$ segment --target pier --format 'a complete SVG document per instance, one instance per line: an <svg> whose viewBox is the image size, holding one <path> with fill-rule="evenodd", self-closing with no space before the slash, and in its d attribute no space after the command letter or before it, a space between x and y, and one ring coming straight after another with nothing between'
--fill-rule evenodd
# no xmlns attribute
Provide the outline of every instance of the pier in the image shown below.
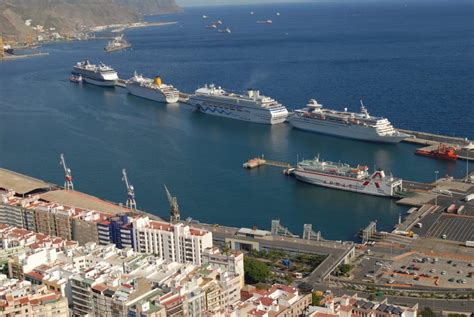
<svg viewBox="0 0 474 317"><path fill-rule="evenodd" d="M294 167L290 164L291 163L264 159L263 154L262 157L258 157L250 159L247 161L243 163L243 167L247 169L253 169L262 166L269 166L285 168L289 169Z"/></svg>

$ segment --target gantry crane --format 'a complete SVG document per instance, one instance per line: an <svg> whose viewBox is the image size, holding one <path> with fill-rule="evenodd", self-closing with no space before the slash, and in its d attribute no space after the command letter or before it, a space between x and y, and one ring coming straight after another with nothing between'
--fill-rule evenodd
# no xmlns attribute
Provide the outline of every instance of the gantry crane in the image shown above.
<svg viewBox="0 0 474 317"><path fill-rule="evenodd" d="M126 203L126 207L132 209L136 210L136 205L135 194L133 185L130 184L127 176L126 169L122 169L122 176L123 174L122 180L125 182L127 190L128 195Z"/></svg>
<svg viewBox="0 0 474 317"><path fill-rule="evenodd" d="M172 223L176 223L180 221L180 213L177 201L177 198L172 196L168 189L166 185L164 185L164 186L169 204L170 206L170 222Z"/></svg>
<svg viewBox="0 0 474 317"><path fill-rule="evenodd" d="M64 156L65 155L61 153L60 156L60 165L62 165L64 170L65 180L64 184L64 188L68 190L74 190L74 186L72 180L73 180L72 176L71 169L67 167L66 162Z"/></svg>

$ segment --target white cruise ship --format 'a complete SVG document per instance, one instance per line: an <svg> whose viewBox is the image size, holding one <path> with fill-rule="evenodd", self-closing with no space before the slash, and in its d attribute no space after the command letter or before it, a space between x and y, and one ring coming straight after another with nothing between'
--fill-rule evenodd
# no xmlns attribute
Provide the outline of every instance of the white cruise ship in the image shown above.
<svg viewBox="0 0 474 317"><path fill-rule="evenodd" d="M296 168L291 172L299 180L312 184L326 187L372 195L393 197L402 191L402 180L390 176L386 176L383 170L378 170L369 175L368 166L362 166L352 167L347 164L327 161L321 161L318 157L312 160L305 160L298 163Z"/></svg>
<svg viewBox="0 0 474 317"><path fill-rule="evenodd" d="M92 64L87 60L77 63L73 68L72 74L76 76L81 76L84 82L100 86L104 86L109 87L115 86L118 79L117 73L114 69L109 66L105 65L102 62L98 65Z"/></svg>
<svg viewBox="0 0 474 317"><path fill-rule="evenodd" d="M311 99L307 105L306 108L295 110L293 115L288 120L293 127L304 130L314 132L330 135L367 141L387 143L397 143L405 139L410 137L410 135L397 131L386 118L370 116L367 110L361 102L361 113L348 112L347 108L343 111L339 111L326 109L314 99Z"/></svg>
<svg viewBox="0 0 474 317"><path fill-rule="evenodd" d="M248 90L246 95L225 92L221 87L217 87L213 85L206 85L196 90L194 94L190 96L189 103L197 108L200 112L208 114L230 118L240 120L266 124L276 124L283 123L286 119L288 115L287 109L281 104L272 98L260 95L259 90Z"/></svg>
<svg viewBox="0 0 474 317"><path fill-rule="evenodd" d="M153 79L149 78L146 78L141 75L138 75L135 71L134 77L130 78L126 83L126 88L130 94L154 101L166 103L174 103L178 102L179 98L179 91L171 85L167 85L161 82L161 78L157 76Z"/></svg>

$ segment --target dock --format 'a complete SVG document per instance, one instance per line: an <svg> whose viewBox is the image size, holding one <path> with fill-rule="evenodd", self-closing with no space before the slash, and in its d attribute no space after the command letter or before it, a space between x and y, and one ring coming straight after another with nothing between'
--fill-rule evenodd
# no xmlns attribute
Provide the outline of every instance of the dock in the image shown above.
<svg viewBox="0 0 474 317"><path fill-rule="evenodd" d="M426 150L428 151L436 149L440 144L444 144L455 148L455 152L458 156L458 159L472 161L474 161L474 151L462 147L473 144L473 141L466 138L457 137L451 136L440 135L431 133L409 130L397 129L401 132L409 134L413 136L412 138L408 138L403 140L402 142L420 145L425 145L419 150Z"/></svg>
<svg viewBox="0 0 474 317"><path fill-rule="evenodd" d="M247 169L253 169L262 166L268 166L279 167L289 169L294 167L289 163L287 162L282 162L271 160L264 159L263 156L262 157L258 157L250 159L244 163L243 162L243 167Z"/></svg>

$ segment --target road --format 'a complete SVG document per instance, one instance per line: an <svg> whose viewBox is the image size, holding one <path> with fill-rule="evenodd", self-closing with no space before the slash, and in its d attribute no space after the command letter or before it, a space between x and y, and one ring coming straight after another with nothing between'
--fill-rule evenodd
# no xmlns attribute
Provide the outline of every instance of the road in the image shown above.
<svg viewBox="0 0 474 317"><path fill-rule="evenodd" d="M382 298L387 298L389 304L396 304L404 306L412 306L418 303L420 310L426 307L430 307L434 312L449 311L453 311L470 313L474 312L474 300L458 300L436 299L419 298L396 296L387 295ZM340 288L330 287L328 285L319 283L321 284L313 284L316 290L331 290L337 297L345 294L350 295L357 293L359 296L367 298L371 293L359 290L355 291Z"/></svg>

